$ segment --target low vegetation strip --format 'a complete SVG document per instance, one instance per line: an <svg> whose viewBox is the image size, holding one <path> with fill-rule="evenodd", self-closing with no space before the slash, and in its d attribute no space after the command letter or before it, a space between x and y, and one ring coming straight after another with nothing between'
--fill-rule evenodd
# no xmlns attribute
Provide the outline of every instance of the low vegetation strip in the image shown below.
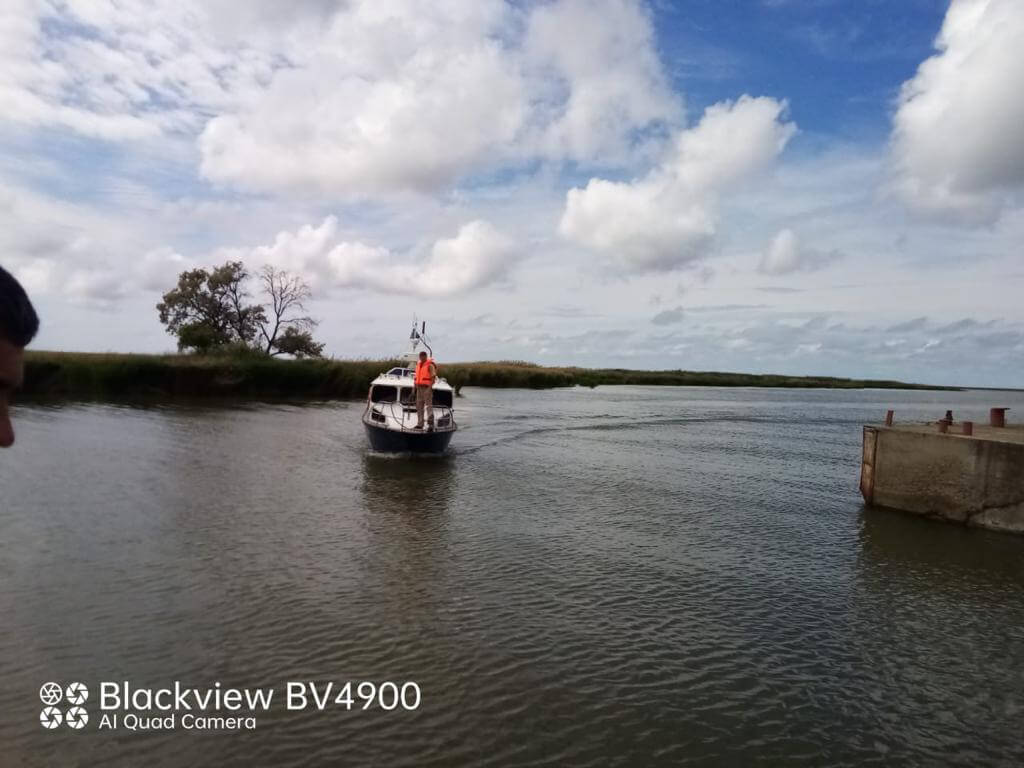
<svg viewBox="0 0 1024 768"><path fill-rule="evenodd" d="M285 360L249 355L173 355L107 354L30 351L26 354L24 394L36 397L123 398L232 396L241 397L353 398L365 396L370 381L379 373L401 363L395 360L341 360L319 359ZM440 373L458 390L465 386L535 388L632 384L641 385L797 387L808 388L889 388L944 389L937 387L889 381L708 372L544 367L516 361L441 364Z"/></svg>

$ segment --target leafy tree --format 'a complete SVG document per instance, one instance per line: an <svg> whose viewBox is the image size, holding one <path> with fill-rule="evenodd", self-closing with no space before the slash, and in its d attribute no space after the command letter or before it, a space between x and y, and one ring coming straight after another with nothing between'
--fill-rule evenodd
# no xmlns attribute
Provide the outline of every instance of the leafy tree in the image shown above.
<svg viewBox="0 0 1024 768"><path fill-rule="evenodd" d="M222 266L212 270L207 281L208 288L227 308L226 319L234 333L234 340L250 345L255 338L259 328L265 321L264 308L258 304L248 305L244 302L251 296L244 288L249 275L242 262L228 262Z"/></svg>
<svg viewBox="0 0 1024 768"><path fill-rule="evenodd" d="M202 268L187 271L180 274L177 286L163 296L163 301L157 305L160 320L171 334L178 337L179 350L192 349L205 352L235 340L235 323L231 317L231 303L223 287L228 280L228 272L233 271L239 284L245 276L241 263L237 262L214 270L215 276Z"/></svg>
<svg viewBox="0 0 1024 768"><path fill-rule="evenodd" d="M207 354L226 345L225 342L210 327L199 322L191 322L181 326L178 335L178 344L179 350L192 349L201 354Z"/></svg>
<svg viewBox="0 0 1024 768"><path fill-rule="evenodd" d="M321 357L325 344L315 342L310 330L301 330L293 326L288 326L279 336L275 343L276 354L290 354L298 358L309 357Z"/></svg>
<svg viewBox="0 0 1024 768"><path fill-rule="evenodd" d="M288 354L298 357L319 357L324 345L314 341L311 333L318 323L305 313L305 302L311 298L310 288L301 277L267 266L260 274L261 286L269 301L267 305L249 302L251 295L246 288L250 275L242 262L236 261L208 270L199 268L181 273L176 287L165 294L157 307L160 319L170 333L178 338L178 349L205 353L227 348L253 349L268 355Z"/></svg>

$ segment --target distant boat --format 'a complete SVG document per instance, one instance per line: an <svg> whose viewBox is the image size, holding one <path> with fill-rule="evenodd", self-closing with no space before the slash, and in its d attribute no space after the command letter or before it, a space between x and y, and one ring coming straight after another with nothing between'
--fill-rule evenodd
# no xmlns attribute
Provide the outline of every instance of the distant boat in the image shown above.
<svg viewBox="0 0 1024 768"><path fill-rule="evenodd" d="M366 406L362 419L372 450L383 452L436 453L445 451L457 429L453 409L454 390L444 378L437 378L432 389L433 430L428 428L429 414L425 412L423 429L415 429L417 418L415 400L415 362L417 358L417 347L422 343L432 358L432 351L425 336L425 321L420 329L415 321L410 338L412 349L406 357L406 366L393 368L377 376L371 383Z"/></svg>

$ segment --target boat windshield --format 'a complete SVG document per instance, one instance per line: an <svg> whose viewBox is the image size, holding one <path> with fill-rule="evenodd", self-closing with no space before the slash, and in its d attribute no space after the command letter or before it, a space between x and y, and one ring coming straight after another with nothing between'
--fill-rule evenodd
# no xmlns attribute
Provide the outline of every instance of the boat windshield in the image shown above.
<svg viewBox="0 0 1024 768"><path fill-rule="evenodd" d="M385 403L390 402L395 402L398 396L397 387L388 385L376 385L371 388L370 396L370 400L376 403L381 402Z"/></svg>

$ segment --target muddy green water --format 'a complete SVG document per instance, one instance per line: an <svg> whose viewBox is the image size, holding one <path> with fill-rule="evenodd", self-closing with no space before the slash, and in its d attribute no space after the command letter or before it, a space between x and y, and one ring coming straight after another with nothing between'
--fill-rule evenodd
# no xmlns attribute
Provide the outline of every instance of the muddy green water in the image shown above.
<svg viewBox="0 0 1024 768"><path fill-rule="evenodd" d="M990 404L1024 409L1022 394L606 387L535 392L472 389L457 404L461 425L451 454L440 459L390 458L368 454L359 420L362 404L128 407L102 404L24 405L17 409L18 445L0 456L0 764L33 766L578 765L1020 765L1024 760L1024 538L971 530L864 507L857 491L861 427L894 406L898 419L984 418ZM275 688L271 710L258 713L255 730L195 731L175 730L100 729L99 684L127 680L134 686ZM414 681L423 693L418 710L287 710L283 696L287 681ZM82 681L91 689L86 728L42 728L39 688L46 681Z"/></svg>

